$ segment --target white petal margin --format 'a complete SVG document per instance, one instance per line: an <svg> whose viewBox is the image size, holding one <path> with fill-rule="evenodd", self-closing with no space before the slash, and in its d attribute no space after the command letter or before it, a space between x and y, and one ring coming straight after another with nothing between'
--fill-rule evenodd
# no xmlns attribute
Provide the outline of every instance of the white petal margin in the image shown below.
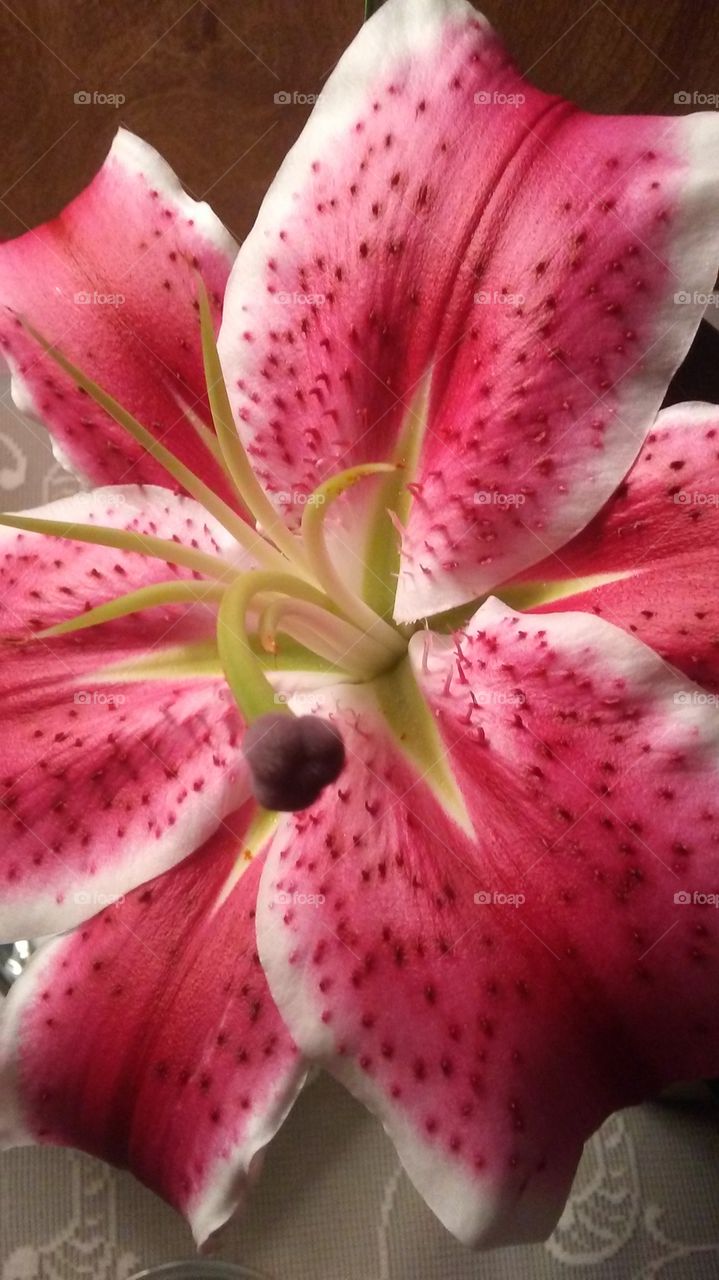
<svg viewBox="0 0 719 1280"><path fill-rule="evenodd" d="M295 1068L281 1077L260 1110L254 1113L241 1143L216 1162L200 1195L185 1207L184 1213L199 1249L243 1207L248 1193L260 1174L264 1158L264 1149L281 1127L307 1081L307 1065L298 1053ZM23 1108L20 1057L18 1051L22 1043L22 1021L26 1010L36 1002L37 994L54 972L56 959L60 956L67 940L65 935L46 943L36 952L22 976L0 1004L0 1151L36 1145L37 1140L28 1127Z"/></svg>
<svg viewBox="0 0 719 1280"><path fill-rule="evenodd" d="M273 997L295 1042L309 1059L326 1068L381 1120L412 1182L442 1223L464 1244L492 1247L547 1239L562 1214L588 1133L577 1124L575 1135L563 1132L561 1142L552 1150L553 1176L536 1194L510 1186L499 1175L467 1171L425 1138L415 1122L393 1101L385 1085L380 1087L354 1060L338 1051L336 1027L323 1021L321 1000L311 963L303 958L296 934L279 926L277 918L278 892L287 869L281 858L295 830L287 819L276 832L268 851L258 896L257 931L259 953ZM642 642L601 618L579 612L534 617L519 614L494 597L479 609L467 631L507 623L540 638L547 630L557 642L557 661L579 663L588 678L598 673L611 680L611 687L626 685L634 698L666 714L668 726L677 731L664 749L668 754L690 743L692 752L709 767L719 759L719 720L714 709L707 709L704 691L676 673ZM425 662L441 689L449 662L455 661L454 638L430 633L430 649L426 653L427 633L419 632L410 643L410 657L421 685ZM365 687L352 688L351 707L358 718L371 707L371 692ZM629 1079L625 1091L616 1091L617 1108L634 1100ZM687 1079L698 1072L688 1057L680 1066ZM297 698L292 705L295 712L311 709ZM563 1105L561 1089L551 1099L552 1107ZM547 1034L551 1037L554 1028L547 1022Z"/></svg>
<svg viewBox="0 0 719 1280"><path fill-rule="evenodd" d="M719 114L707 111L680 118L665 117L674 153L687 161L687 176L681 191L666 256L666 290L662 305L657 309L646 358L623 374L612 414L611 446L572 496L563 495L561 518L541 542L528 532L526 541L504 565L504 580L573 538L607 501L633 463L659 409L669 381L688 350L707 305L719 263ZM289 219L306 184L312 159L346 144L349 129L367 104L368 74L377 82L395 70L399 59L418 58L441 46L450 24L478 20L489 35L491 24L466 0L387 0L354 39L330 77L301 136L282 165L263 202L255 225L240 250L228 282L225 313L218 344L228 386L233 386L244 373L244 357L237 335L243 308L266 296L266 254L282 224ZM457 606L481 595L498 583L478 584L474 566L463 567L443 587L441 601L429 580L417 574L400 573L395 620L406 623ZM676 294L686 295L689 301L675 302Z"/></svg>
<svg viewBox="0 0 719 1280"><path fill-rule="evenodd" d="M395 1106L385 1090L377 1087L359 1067L337 1055L331 1030L321 1023L316 997L291 964L286 931L277 927L272 911L276 898L275 876L277 872L270 849L258 896L257 919L258 950L272 994L290 1032L307 1058L328 1069L369 1111L379 1118L410 1180L441 1223L464 1245L488 1247L544 1240L551 1234L565 1206L582 1149L581 1142L567 1157L562 1179L555 1177L554 1194L531 1200L525 1195L517 1204L486 1176L469 1177L455 1161L441 1154ZM283 830L279 827L274 839L275 847L281 848Z"/></svg>
<svg viewBox="0 0 719 1280"><path fill-rule="evenodd" d="M217 249L232 258L237 252L237 243L206 201L197 201L186 193L173 169L151 145L124 127L120 127L113 141L106 163L151 181L156 189L182 214L194 221L195 227L213 243Z"/></svg>
<svg viewBox="0 0 719 1280"><path fill-rule="evenodd" d="M260 1111L254 1113L243 1142L228 1157L217 1164L201 1196L186 1207L186 1216L196 1244L200 1249L238 1213L242 1211L249 1193L261 1174L265 1155L265 1149L281 1127L307 1081L307 1068L300 1056L295 1074L276 1088L271 1098Z"/></svg>
<svg viewBox="0 0 719 1280"><path fill-rule="evenodd" d="M60 937L45 944L32 958L20 979L15 982L9 993L0 1003L0 1150L6 1150L16 1147L34 1145L35 1139L27 1126L21 1101L19 1070L15 1049L25 1006L30 1003L53 967L54 959L64 945L64 938Z"/></svg>
<svg viewBox="0 0 719 1280"><path fill-rule="evenodd" d="M321 94L303 131L281 166L264 199L254 226L241 247L228 281L225 313L228 318L220 330L218 346L228 385L232 385L235 368L236 332L244 298L264 297L266 289L266 244L293 209L299 193L305 185L309 165L317 154L330 151L339 138L345 139L346 132L366 106L368 71L380 81L384 73L394 72L399 58L421 57L440 43L448 20L472 18L490 28L484 17L465 0L386 0L378 12L364 25L338 62Z"/></svg>
<svg viewBox="0 0 719 1280"><path fill-rule="evenodd" d="M167 825L160 835L110 838L111 818L99 810L84 815L95 820L97 837L103 841L95 874L58 856L56 866L65 872L54 880L45 866L41 883L36 877L25 892L5 892L0 900L0 939L46 936L73 926L94 913L91 903L113 902L134 887L167 870L194 851L247 796L249 785L242 755L237 751L213 772L206 790L193 795L180 823ZM105 603L109 598L174 577L164 560L82 543L0 527L0 549L6 564L19 548L26 561L24 572L5 587L0 616L8 620L10 634L21 632L37 607L28 594L33 578L42 584L47 625L82 612L83 603ZM103 526L133 532L155 527L161 538L182 537L189 519L200 546L245 568L250 562L228 533L193 499L156 486L105 486L20 513L23 517L55 520L72 527ZM199 716L211 722L216 738L232 704L217 704L216 693L225 683L219 671L216 676L157 677L156 727L167 743L183 737L199 757ZM46 658L56 678L54 708L63 711L62 697L80 696L88 687L148 689L152 676L133 676L125 644L126 670L112 669L115 650L92 629L78 633L77 665L56 656L52 642L37 641L39 658ZM156 633L168 633L146 650L139 639L132 662L171 655L183 636L177 628L163 626ZM175 686L194 700L184 717L173 720L158 704ZM8 723L0 740L0 766L6 775L16 769L20 746L29 751L26 743L8 740ZM94 565L110 571L115 560L127 566L113 591L108 571L94 602L92 580L85 572ZM35 802L32 824L25 821L17 840L34 835L52 812ZM38 746L33 762L16 781L21 793L34 769L39 777L44 757ZM77 764L75 778L84 784L94 768L91 748L86 748L82 776ZM155 713L145 701L138 711L140 728L153 727ZM66 581L55 581L53 563L59 548L66 563ZM129 718L122 740L131 750L139 741ZM0 863L11 859L14 845L8 840L0 848ZM105 735L97 730L93 744L98 753L107 751ZM26 728L31 723L33 710L24 705L19 713ZM6 803L0 809L0 824L10 825L10 809ZM119 779L117 787L140 785L128 775ZM163 764L157 749L150 748L152 763ZM72 581L75 597L59 594ZM209 612L208 636L215 634ZM18 675L12 696L22 684ZM118 856L109 857L111 844ZM57 686L58 673L65 683Z"/></svg>

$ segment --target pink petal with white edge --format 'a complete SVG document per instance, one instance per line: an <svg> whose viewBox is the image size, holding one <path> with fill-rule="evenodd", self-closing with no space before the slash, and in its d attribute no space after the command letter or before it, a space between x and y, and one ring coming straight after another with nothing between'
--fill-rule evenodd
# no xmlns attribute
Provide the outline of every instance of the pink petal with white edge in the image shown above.
<svg viewBox="0 0 719 1280"><path fill-rule="evenodd" d="M214 634L215 613L206 605L160 607L56 639L31 639L32 633L125 593L161 581L192 578L194 572L134 553L6 529L0 535L0 683L2 687L3 731L0 741L0 938L32 937L62 930L93 914L93 896L112 898L151 878L191 853L248 794L246 772L239 753L240 717L221 677L182 674L128 679L103 673L106 667L166 657L180 646L209 640ZM210 553L224 549L230 539L196 502L160 488L108 488L62 500L28 514L79 523L104 524L168 538Z"/></svg>
<svg viewBox="0 0 719 1280"><path fill-rule="evenodd" d="M53 220L0 246L0 346L13 373L13 393L17 406L47 425L59 450L59 460L95 483L155 483L176 485L159 465L62 373L20 326L20 319L29 323L138 418L214 488L224 492L224 478L184 413L184 405L209 424L196 301L196 271L202 275L219 319L223 292L237 246L207 205L190 199L167 164L152 147L125 129L119 129L106 161L90 185Z"/></svg>
<svg viewBox="0 0 719 1280"><path fill-rule="evenodd" d="M719 1034L716 1021L717 925L713 908L691 897L719 891L719 714L704 703L675 700L681 685L648 647L601 619L579 613L541 618L521 616L492 599L456 639L417 634L411 642L412 663L476 834L472 837L449 817L424 779L383 730L368 691L342 689L319 700L320 714L334 714L345 735L350 761L337 789L279 830L269 851L258 903L258 945L273 996L301 1051L325 1064L382 1118L414 1183L447 1227L467 1243L499 1244L546 1238L561 1212L585 1140L610 1111L653 1094L668 1081L717 1073Z"/></svg>
<svg viewBox="0 0 719 1280"><path fill-rule="evenodd" d="M187 1216L199 1243L229 1219L241 1200L251 1165L281 1124L304 1078L303 1064L273 1005L255 948L254 907L261 863L253 861L229 893L224 888L242 854L249 813L234 814L190 860L98 914L81 929L44 947L4 1004L0 1026L0 1141L4 1147L35 1142L74 1146L131 1171Z"/></svg>
<svg viewBox="0 0 719 1280"><path fill-rule="evenodd" d="M632 632L691 678L716 694L719 686L719 407L700 403L684 403L662 410L625 482L585 530L567 546L523 575L524 580L557 580L617 574L619 578L530 610L540 613L577 609L595 613Z"/></svg>
<svg viewBox="0 0 719 1280"><path fill-rule="evenodd" d="M411 488L413 502L404 538L395 618L407 622L472 599L570 539L596 513L631 465L704 309L693 294L712 288L719 259L719 121L713 112L678 119L594 117L533 88L518 75L488 23L464 0L388 0L359 34L328 82L305 131L279 172L231 274L219 345L240 429L269 492L306 495L331 472L390 455L424 384L429 383L421 456ZM692 296L684 306L673 301L679 291Z"/></svg>

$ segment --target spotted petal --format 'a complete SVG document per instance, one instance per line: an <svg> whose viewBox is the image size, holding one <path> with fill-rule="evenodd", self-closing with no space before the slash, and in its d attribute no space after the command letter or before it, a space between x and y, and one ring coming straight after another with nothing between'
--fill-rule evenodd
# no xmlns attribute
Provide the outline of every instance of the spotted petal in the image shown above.
<svg viewBox="0 0 719 1280"><path fill-rule="evenodd" d="M0 538L0 684L2 689L3 723L0 750L0 938L32 937L64 929L93 913L92 895L115 896L161 872L193 851L247 794L246 773L239 757L240 719L212 657L215 613L209 605L167 605L54 639L33 638L34 633L118 596L161 581L195 581L199 592L207 582L190 570L136 553L4 529ZM161 536L207 554L226 549L228 537L196 503L161 489L125 487L100 490L50 504L38 514L68 523L93 523Z"/></svg>
<svg viewBox="0 0 719 1280"><path fill-rule="evenodd" d="M388 0L360 33L333 73L303 135L281 168L231 274L220 345L239 425L262 478L291 518L309 492L332 471L397 454L406 461L413 502L405 520L395 617L406 622L472 599L574 536L606 500L631 465L697 326L719 259L717 200L719 125L714 112L676 119L592 116L535 89L520 77L489 25L465 0Z"/></svg>
<svg viewBox="0 0 719 1280"><path fill-rule="evenodd" d="M0 344L13 373L13 394L18 407L40 419L51 431L62 461L95 483L171 483L163 469L145 453L46 357L20 324L29 323L139 419L212 486L223 492L224 482L215 461L201 443L186 410L209 423L196 303L196 272L201 273L218 313L236 246L207 205L191 200L155 149L123 128L119 130L105 163L90 185L54 220L0 246Z"/></svg>
<svg viewBox="0 0 719 1280"><path fill-rule="evenodd" d="M495 1244L545 1238L563 1207L584 1142L610 1111L653 1094L668 1081L715 1073L719 1064L719 1033L716 1022L717 928L713 906L719 887L719 714L704 701L676 697L683 688L651 650L607 621L578 613L527 618L491 599L456 638L415 635L410 656L440 742L422 768L410 759L418 736L401 717L402 742L385 730L369 693L344 688L318 708L341 723L351 759L335 793L279 830L269 851L257 910L260 953L274 997L299 1047L328 1067L382 1118L412 1179L445 1224L465 1242ZM463 803L449 805L446 766Z"/></svg>
<svg viewBox="0 0 719 1280"><path fill-rule="evenodd" d="M625 482L590 525L571 543L524 575L526 583L559 582L571 592L572 580L578 579L575 592L531 610L540 613L575 609L591 611L637 635L670 662L710 691L712 701L719 688L719 411L714 405L688 403L673 406L661 412Z"/></svg>
<svg viewBox="0 0 719 1280"><path fill-rule="evenodd" d="M6 1146L33 1142L72 1145L131 1171L187 1216L199 1243L223 1224L241 1200L251 1165L281 1123L303 1079L302 1063L273 1006L254 946L254 906L260 863L245 864L243 856L248 812L233 814L199 851L186 862L104 910L80 930L46 946L13 989L0 1019L0 1141Z"/></svg>

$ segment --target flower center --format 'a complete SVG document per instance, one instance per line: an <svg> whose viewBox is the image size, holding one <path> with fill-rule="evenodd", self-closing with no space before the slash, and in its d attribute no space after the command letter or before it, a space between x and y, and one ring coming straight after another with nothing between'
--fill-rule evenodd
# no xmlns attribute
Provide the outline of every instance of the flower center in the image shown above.
<svg viewBox="0 0 719 1280"><path fill-rule="evenodd" d="M239 575L225 592L218 615L218 648L225 672L238 704L249 721L276 706L276 697L257 659L250 638L254 634L266 654L277 654L282 632L354 680L372 680L397 663L407 650L407 639L341 577L329 551L325 534L325 520L334 500L365 477L395 470L390 464L367 464L343 472L318 487L305 506L300 532L287 557L286 570L261 569Z"/></svg>
<svg viewBox="0 0 719 1280"><path fill-rule="evenodd" d="M242 515L170 451L113 398L34 331L32 336L61 368L231 534L257 567L240 572L227 555L211 555L176 542L128 530L78 525L30 517L3 517L3 522L38 532L135 551L193 569L193 578L144 587L36 634L41 638L62 635L161 604L201 601L217 604L217 651L227 681L248 725L268 713L291 715L266 676L266 655L276 656L288 639L318 660L321 668L355 681L370 681L394 667L407 651L408 636L389 621L393 593L378 597L373 608L360 588L352 587L338 569L327 545L326 522L334 503L351 487L370 477L382 475L389 486L377 506L377 524L384 522L393 496L404 487L401 462L373 463L356 466L325 480L306 501L300 530L292 533L259 483L235 426L219 360L206 291L198 277L201 338L208 395L215 431L214 435L188 407L185 416L224 473ZM379 572L364 576L389 585L397 570L385 553ZM368 545L389 541L379 529Z"/></svg>
<svg viewBox="0 0 719 1280"><path fill-rule="evenodd" d="M299 672L311 669L333 674L339 681L370 682L386 721L405 751L418 757L424 777L438 779L438 793L462 815L452 783L444 775L441 749L426 715L405 658L413 627L399 627L391 622L399 563L398 529L407 518L415 468L426 422L429 376L419 385L390 462L355 465L320 484L306 500L300 530L291 532L258 481L236 429L221 368L205 288L197 278L203 360L214 433L186 406L178 403L208 453L221 468L236 502L231 506L115 400L34 331L29 330L51 359L227 530L255 567L239 570L232 552L205 552L177 541L126 529L15 515L0 515L0 525L131 551L191 570L192 576L143 587L34 634L39 639L61 636L143 610L174 603L217 605L216 641L185 645L157 662L154 655L105 668L107 679L142 679L179 674L224 674L248 728L246 757L258 799L277 807L305 807L341 769L345 754L332 725L314 726L295 717L268 677L270 663ZM364 558L356 545L348 549L361 566L363 580L358 587L340 573L328 543L327 520L336 501L352 487L374 477L376 493L362 511ZM559 597L578 584L530 583L501 590L501 597L520 607ZM473 602L432 619L433 631L455 630L481 603Z"/></svg>

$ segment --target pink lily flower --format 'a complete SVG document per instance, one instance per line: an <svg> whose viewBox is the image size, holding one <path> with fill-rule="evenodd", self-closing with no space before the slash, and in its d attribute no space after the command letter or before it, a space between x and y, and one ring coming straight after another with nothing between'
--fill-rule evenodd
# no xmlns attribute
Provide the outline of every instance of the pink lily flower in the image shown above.
<svg viewBox="0 0 719 1280"><path fill-rule="evenodd" d="M719 259L719 123L712 113L672 119L593 117L523 81L487 23L465 0L388 0L342 58L238 255L207 208L193 204L152 149L121 131L100 174L57 220L0 248L2 339L20 405L44 420L68 462L101 488L22 516L2 516L3 696L0 935L55 934L10 994L0 1028L0 1135L3 1142L65 1142L129 1168L187 1215L200 1241L227 1219L313 1062L328 1068L383 1120L416 1187L461 1241L493 1244L545 1238L561 1214L584 1142L608 1114L677 1080L719 1073L716 899L719 889L718 408L694 403L658 412L668 382L692 342ZM306 716L341 734L346 761L306 793ZM256 799L296 812L269 814Z"/></svg>

